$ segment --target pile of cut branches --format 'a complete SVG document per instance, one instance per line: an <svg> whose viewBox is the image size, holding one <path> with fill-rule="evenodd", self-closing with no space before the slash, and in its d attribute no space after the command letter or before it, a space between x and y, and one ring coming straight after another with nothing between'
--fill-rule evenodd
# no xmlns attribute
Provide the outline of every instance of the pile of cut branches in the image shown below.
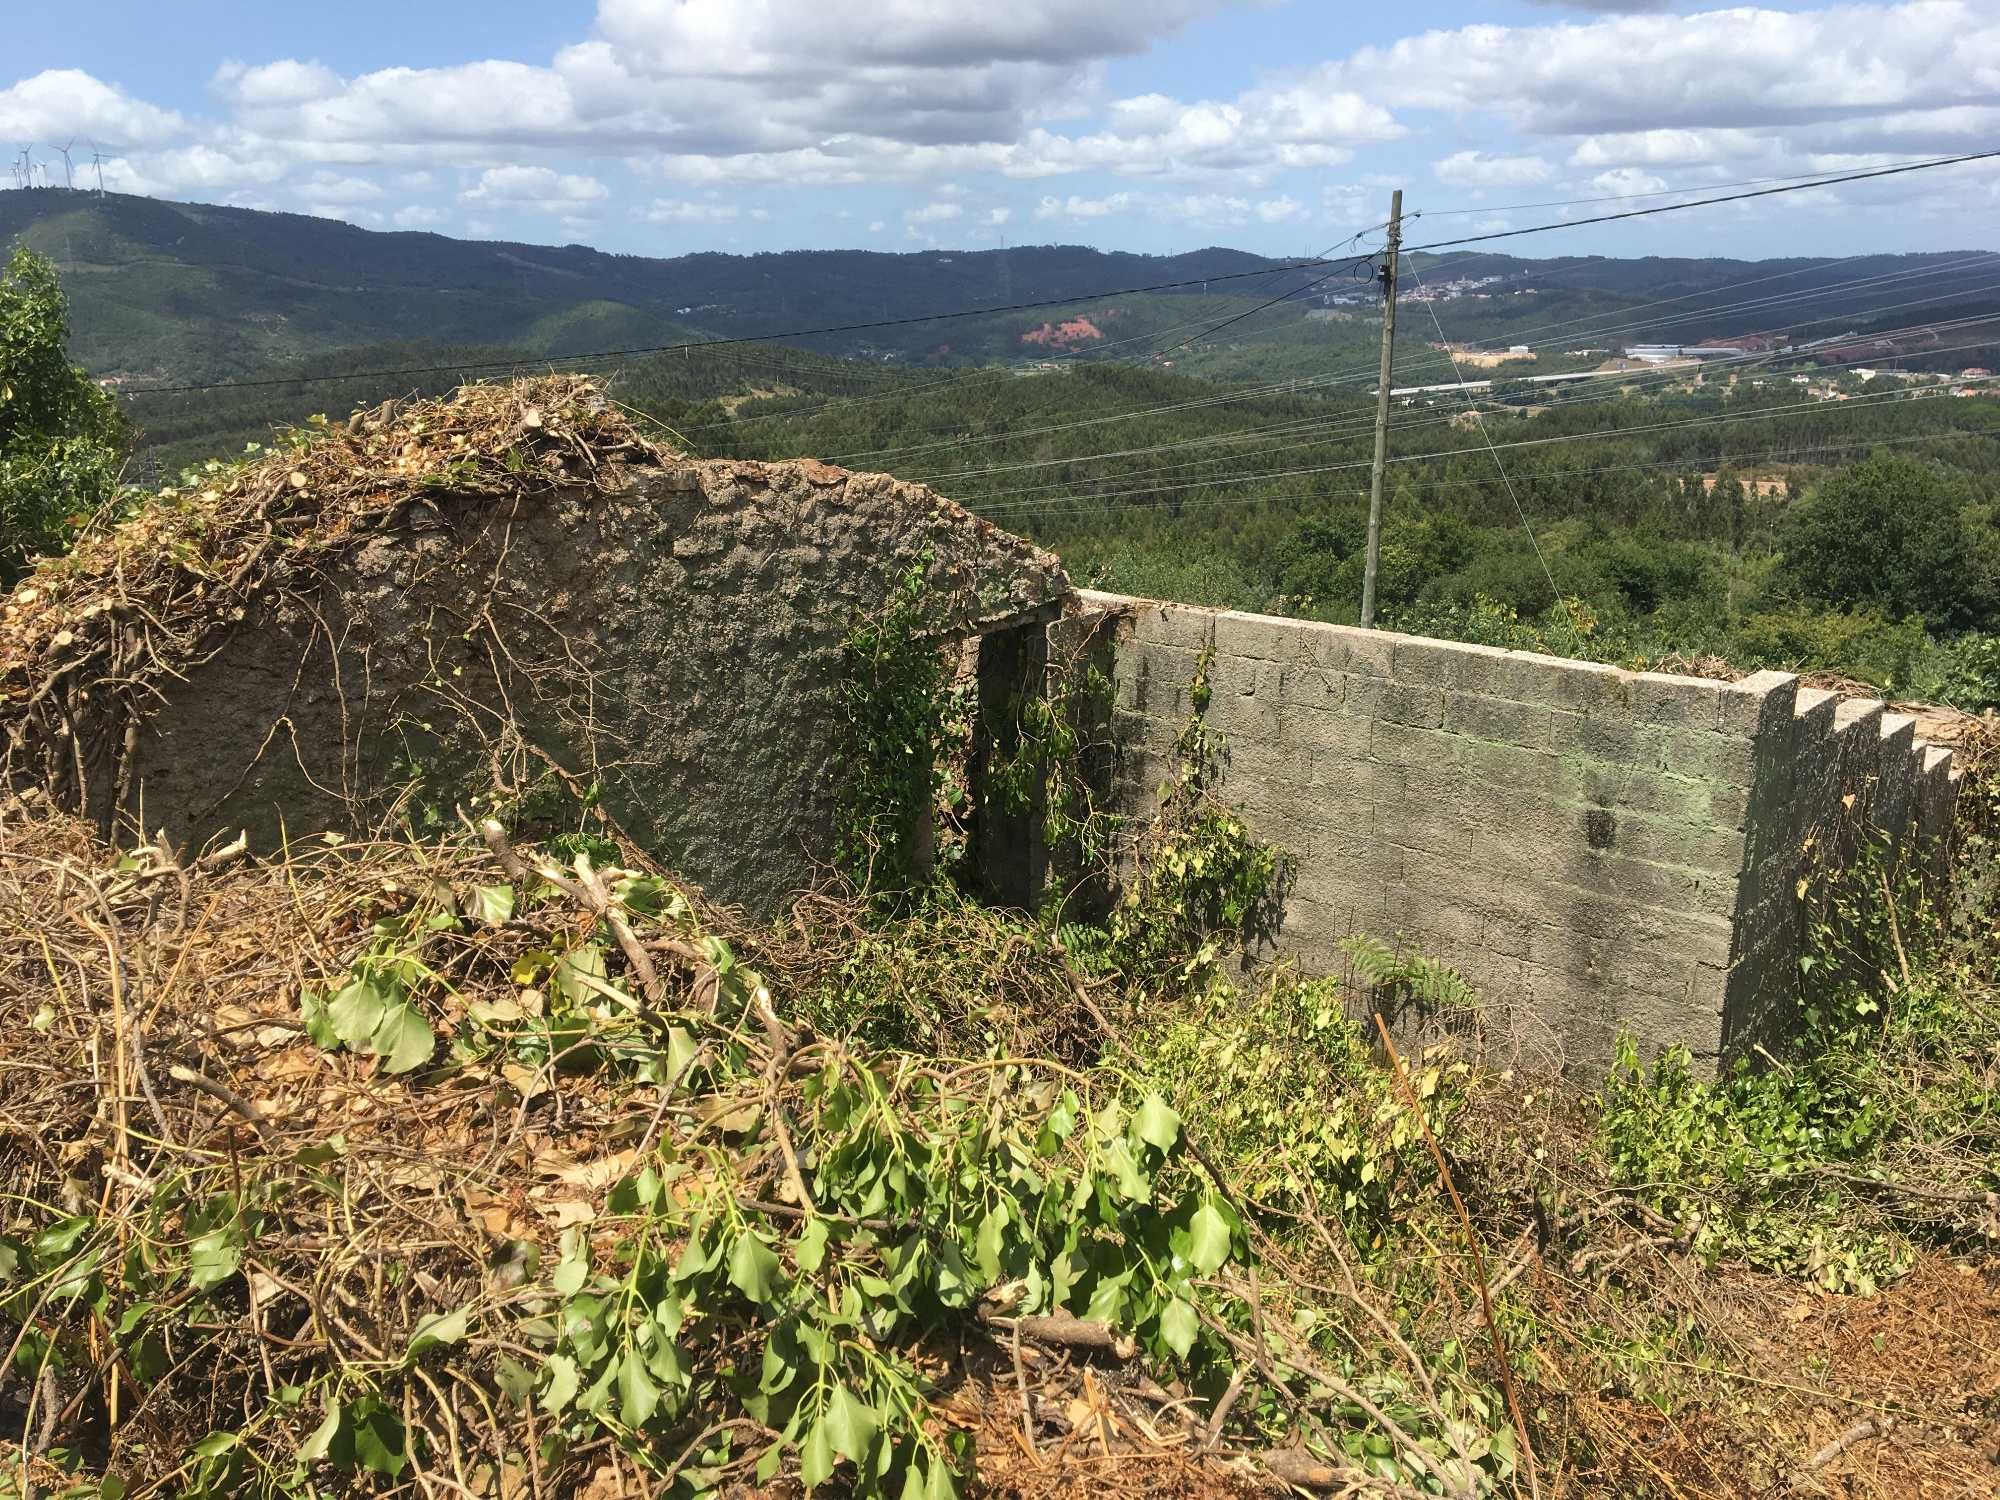
<svg viewBox="0 0 2000 1500"><path fill-rule="evenodd" d="M0 605L0 712L8 722L0 753L0 791L75 807L123 807L138 724L159 705L165 684L204 662L255 599L308 575L329 551L391 527L428 492L511 495L531 500L558 487L609 486L622 465L659 460L663 455L581 376L554 376L514 383L466 386L447 398L385 404L358 412L343 425L295 429L273 449L235 466L214 465L192 485L149 496L128 518L87 531L68 555L43 565Z"/></svg>
<svg viewBox="0 0 2000 1500"><path fill-rule="evenodd" d="M1292 1320L1267 1316L1250 1225L1166 1101L1119 1066L862 1049L803 1027L766 976L813 968L777 938L732 931L670 880L636 869L555 866L490 825L430 844L319 840L267 862L235 845L184 858L163 843L112 852L74 821L14 817L0 831L0 1304L0 1420L11 1483L92 1494L289 1495L352 1489L483 1496L712 1492L735 1482L841 1486L855 1493L954 1494L985 1468L1118 1458L1211 1491L1262 1484L1472 1495L1509 1467L1481 1425L1410 1372L1329 1361Z"/></svg>

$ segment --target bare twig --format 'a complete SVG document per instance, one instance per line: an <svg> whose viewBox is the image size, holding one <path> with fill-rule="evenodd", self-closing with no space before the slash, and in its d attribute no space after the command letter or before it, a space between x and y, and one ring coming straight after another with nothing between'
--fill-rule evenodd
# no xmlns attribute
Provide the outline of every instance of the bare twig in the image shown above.
<svg viewBox="0 0 2000 1500"><path fill-rule="evenodd" d="M1891 1424L1888 1418L1868 1417L1845 1429L1807 1458L1798 1471L1801 1477L1813 1476L1857 1445L1886 1433Z"/></svg>
<svg viewBox="0 0 2000 1500"><path fill-rule="evenodd" d="M255 1105L226 1086L189 1068L176 1064L168 1069L171 1077L196 1089L228 1107L249 1123L267 1146L275 1141L275 1135L269 1123Z"/></svg>
<svg viewBox="0 0 2000 1500"><path fill-rule="evenodd" d="M1528 1477L1530 1494L1539 1497L1539 1479L1536 1462L1503 1337L1493 1312L1491 1286L1487 1277L1477 1235L1451 1173L1380 1011L1374 1013L1374 1021L1407 1105L1416 1120L1464 1231L1481 1300L1482 1316L1497 1360L1498 1374L1520 1445L1522 1464Z"/></svg>

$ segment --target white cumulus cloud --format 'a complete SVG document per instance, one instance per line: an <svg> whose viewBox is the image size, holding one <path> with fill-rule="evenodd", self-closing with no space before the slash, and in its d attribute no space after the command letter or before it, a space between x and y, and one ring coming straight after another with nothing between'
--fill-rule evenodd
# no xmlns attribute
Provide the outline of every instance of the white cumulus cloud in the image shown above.
<svg viewBox="0 0 2000 1500"><path fill-rule="evenodd" d="M254 67L233 61L221 65L211 79L211 89L233 105L248 109L294 106L336 94L342 85L338 75L318 62L287 59Z"/></svg>
<svg viewBox="0 0 2000 1500"><path fill-rule="evenodd" d="M650 223L721 224L735 221L740 214L737 205L710 201L675 199L655 199L641 216Z"/></svg>
<svg viewBox="0 0 2000 1500"><path fill-rule="evenodd" d="M1853 5L1799 12L1743 7L1682 16L1636 15L1548 26L1514 27L1485 24L1425 32L1385 46L1365 48L1328 70L1330 84L1357 88L1382 77L1395 78L1398 104L1448 111L1497 113L1528 133L1584 134L1662 129L1784 127L1845 122L1862 115L1993 102L2000 65L2000 10L1971 0L1911 0L1895 5Z"/></svg>
<svg viewBox="0 0 2000 1500"><path fill-rule="evenodd" d="M507 166L485 169L476 184L461 195L466 201L555 208L603 200L608 196L608 189L594 177L575 174L562 174L543 166Z"/></svg>
<svg viewBox="0 0 2000 1500"><path fill-rule="evenodd" d="M1635 168L1618 168L1598 174L1591 181L1591 186L1598 192L1605 195L1634 196L1656 194L1666 190L1667 184L1662 178Z"/></svg>
<svg viewBox="0 0 2000 1500"><path fill-rule="evenodd" d="M157 108L79 69L45 70L0 89L0 137L10 141L65 141L75 136L129 149L153 145L184 134L188 124L177 112Z"/></svg>
<svg viewBox="0 0 2000 1500"><path fill-rule="evenodd" d="M1441 182L1465 188L1519 187L1546 183L1555 173L1550 163L1536 155L1499 155L1476 150L1464 150L1452 154L1434 163L1433 174Z"/></svg>
<svg viewBox="0 0 2000 1500"><path fill-rule="evenodd" d="M1101 219L1127 211L1132 205L1133 195L1125 191L1098 198L1090 198L1079 195L1070 195L1065 199L1051 195L1041 198L1034 215L1036 219L1045 221L1054 219L1083 220Z"/></svg>
<svg viewBox="0 0 2000 1500"><path fill-rule="evenodd" d="M297 186L297 191L320 204L358 204L370 202L383 196L383 189L374 182L362 178L321 171Z"/></svg>

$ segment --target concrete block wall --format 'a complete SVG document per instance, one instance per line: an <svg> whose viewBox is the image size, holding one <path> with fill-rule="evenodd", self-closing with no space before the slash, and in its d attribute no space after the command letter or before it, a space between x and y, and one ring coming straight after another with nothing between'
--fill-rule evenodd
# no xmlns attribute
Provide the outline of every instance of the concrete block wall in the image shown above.
<svg viewBox="0 0 2000 1500"><path fill-rule="evenodd" d="M1085 592L1114 679L1115 803L1137 817L1149 813L1190 710L1188 687L1201 653L1211 651L1209 724L1227 738L1224 797L1242 807L1254 829L1297 860L1279 947L1309 970L1340 969L1339 939L1356 932L1396 936L1457 967L1481 993L1487 1017L1532 1064L1602 1067L1622 1027L1649 1049L1684 1042L1707 1065L1767 1034L1791 1011L1800 928L1794 891L1803 839L1839 838L1855 807L1894 834L1947 826L1953 782L1947 752L1920 745L1904 717L1802 688L1791 675L1765 672L1735 683L1643 673L1495 648Z"/></svg>

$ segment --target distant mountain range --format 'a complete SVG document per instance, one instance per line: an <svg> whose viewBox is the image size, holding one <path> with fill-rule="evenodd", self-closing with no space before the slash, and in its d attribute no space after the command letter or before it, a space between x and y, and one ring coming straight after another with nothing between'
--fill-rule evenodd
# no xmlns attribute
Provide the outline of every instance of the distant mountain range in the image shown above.
<svg viewBox="0 0 2000 1500"><path fill-rule="evenodd" d="M941 311L1082 297L1119 288L1259 271L1287 263L1219 247L1164 258L1062 245L896 254L850 250L646 258L571 246L461 241L430 233L369 231L325 218L58 189L0 191L0 243L21 240L58 263L75 302L76 356L97 374L134 384L215 380L298 366L316 356L390 342L505 348L542 356L656 344L703 336L763 337L804 327L921 317ZM2000 309L2000 256L1963 253L1774 261L1577 257L1538 260L1475 253L1424 259L1429 279L1501 276L1499 294L1461 299L1448 321L1453 338L1497 338L1560 313L1601 323L1622 309L1660 302L1638 336L1650 341L1697 340L1777 326L1835 333L1828 319L1862 324L1908 307L1914 320L1960 302L1974 310ZM1048 355L1047 313L1008 318L908 325L795 342L822 353L926 361ZM1226 316L1305 282L1297 273L1218 284L1200 303ZM1127 298L1104 331L1113 339L1168 327L1194 303L1146 310ZM1355 292L1351 278L1336 278L1285 305L1299 316L1324 295Z"/></svg>
<svg viewBox="0 0 2000 1500"><path fill-rule="evenodd" d="M222 379L336 348L415 338L451 345L506 344L545 354L671 341L693 330L756 337L796 327L889 319L944 309L1079 296L1111 288L1240 272L1280 263L1225 248L1167 257L1102 252L1075 246L906 254L827 250L741 256L705 253L662 259L609 254L585 247L461 241L430 233L382 233L308 216L53 189L0 191L0 242L21 239L60 265L76 306L76 353L95 373L144 379ZM927 351L950 338L934 329L924 333L824 341L825 352Z"/></svg>

